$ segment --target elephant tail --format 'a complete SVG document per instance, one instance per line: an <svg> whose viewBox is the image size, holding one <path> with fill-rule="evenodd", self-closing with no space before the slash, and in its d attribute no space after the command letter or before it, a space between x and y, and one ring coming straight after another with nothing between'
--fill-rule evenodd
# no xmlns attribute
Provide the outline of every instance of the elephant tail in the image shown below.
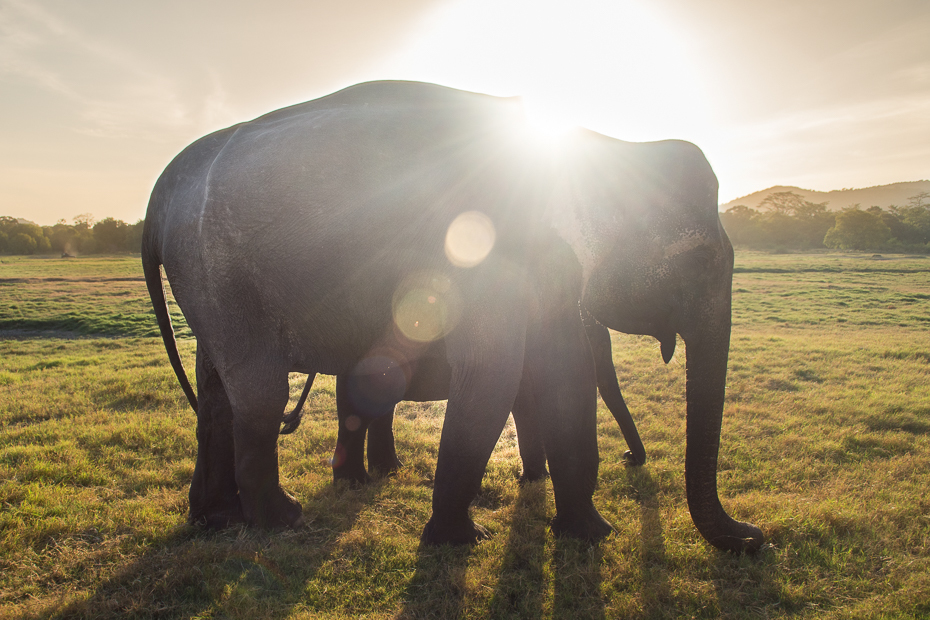
<svg viewBox="0 0 930 620"><path fill-rule="evenodd" d="M143 240L142 255L142 263L144 275L158 325L170 362L180 384L187 397L190 404L196 414L198 407L196 395L188 379L181 360L169 312L160 269L161 263L146 235Z"/></svg>
<svg viewBox="0 0 930 620"><path fill-rule="evenodd" d="M308 377L301 395L293 411L283 417L283 425L280 431L282 435L293 433L298 427L302 418L302 409L312 387L313 382L315 378L315 373L310 373Z"/></svg>

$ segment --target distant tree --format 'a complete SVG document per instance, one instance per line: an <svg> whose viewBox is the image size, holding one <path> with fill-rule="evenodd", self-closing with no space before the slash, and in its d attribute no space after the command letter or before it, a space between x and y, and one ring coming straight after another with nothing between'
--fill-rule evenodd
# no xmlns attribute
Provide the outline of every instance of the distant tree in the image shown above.
<svg viewBox="0 0 930 620"><path fill-rule="evenodd" d="M806 203L801 195L789 191L784 192L775 192L765 197L759 205L759 211L777 213L788 215L795 215L799 210L803 210Z"/></svg>
<svg viewBox="0 0 930 620"><path fill-rule="evenodd" d="M888 240L891 236L891 231L883 221L881 216L873 212L861 210L857 204L836 214L836 224L826 233L823 244L830 248L839 249L866 250L880 249Z"/></svg>
<svg viewBox="0 0 930 620"><path fill-rule="evenodd" d="M808 249L822 247L825 234L835 223L834 214L827 209L828 203L812 203L793 191L771 193L759 204L759 213L755 218L760 243L778 248Z"/></svg>
<svg viewBox="0 0 930 620"><path fill-rule="evenodd" d="M828 202L818 203L804 201L799 205L795 207L794 216L797 223L797 237L802 249L807 249L823 247L823 240L828 230L835 225L836 214L828 210Z"/></svg>
<svg viewBox="0 0 930 620"><path fill-rule="evenodd" d="M95 219L91 213L83 213L77 215L72 218L75 228L79 230L87 230L91 229L95 222Z"/></svg>
<svg viewBox="0 0 930 620"><path fill-rule="evenodd" d="M729 238L734 245L754 245L758 237L758 224L756 219L759 214L756 210L750 208L744 205L735 205L720 215L721 222Z"/></svg>
<svg viewBox="0 0 930 620"><path fill-rule="evenodd" d="M928 199L929 193L923 192L910 198L908 206L889 206L889 213L896 221L889 224L894 236L906 245L922 245L930 243L930 203Z"/></svg>
<svg viewBox="0 0 930 620"><path fill-rule="evenodd" d="M142 237L142 233L144 225L144 219L140 219L134 224L128 226L126 236L126 250L133 253L141 253Z"/></svg>
<svg viewBox="0 0 930 620"><path fill-rule="evenodd" d="M760 235L765 245L781 249L786 249L790 247L799 247L798 237L799 227L796 220L786 211L779 209L760 213L757 219Z"/></svg>
<svg viewBox="0 0 930 620"><path fill-rule="evenodd" d="M914 207L920 208L924 208L930 205L930 192L921 192L916 195L909 198L909 206Z"/></svg>
<svg viewBox="0 0 930 620"><path fill-rule="evenodd" d="M14 218L4 217L0 225L7 237L6 251L15 254L24 254L45 253L50 251L50 244L41 226L27 222L21 222ZM32 239L31 243L24 242L18 235L23 235Z"/></svg>
<svg viewBox="0 0 930 620"><path fill-rule="evenodd" d="M9 240L9 249L12 254L25 255L30 255L35 253L38 245L35 239L27 233L19 232L13 235Z"/></svg>
<svg viewBox="0 0 930 620"><path fill-rule="evenodd" d="M123 251L126 247L128 226L125 222L110 217L108 217L94 224L92 229L97 251L104 252L116 252Z"/></svg>

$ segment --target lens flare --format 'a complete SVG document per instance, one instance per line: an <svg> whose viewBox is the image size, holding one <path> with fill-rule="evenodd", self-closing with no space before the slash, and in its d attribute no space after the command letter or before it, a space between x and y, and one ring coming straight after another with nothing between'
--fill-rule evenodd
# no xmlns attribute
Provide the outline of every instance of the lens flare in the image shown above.
<svg viewBox="0 0 930 620"><path fill-rule="evenodd" d="M347 388L348 396L357 410L364 416L377 416L392 410L394 404L401 400L407 386L407 378L399 362L390 356L382 354L373 354L362 359L351 372L347 379ZM347 430L354 431L361 427L361 420L353 415L346 418L345 425Z"/></svg>
<svg viewBox="0 0 930 620"><path fill-rule="evenodd" d="M348 431L353 432L358 431L361 426L361 419L355 415L351 415L346 418L345 422L345 426Z"/></svg>
<svg viewBox="0 0 930 620"><path fill-rule="evenodd" d="M393 318L398 329L407 338L415 342L431 342L443 337L450 332L457 322L459 315L459 301L458 296L448 277L436 272L422 272L406 278L395 292L393 303Z"/></svg>
<svg viewBox="0 0 930 620"><path fill-rule="evenodd" d="M448 258L453 265L466 268L474 267L482 262L492 250L496 239L496 232L492 221L484 214L479 211L468 211L457 216L449 226L445 241L445 251Z"/></svg>
<svg viewBox="0 0 930 620"><path fill-rule="evenodd" d="M333 468L337 468L342 466L345 462L346 458L346 450L344 446L337 442L337 444L333 456L329 459L329 463Z"/></svg>

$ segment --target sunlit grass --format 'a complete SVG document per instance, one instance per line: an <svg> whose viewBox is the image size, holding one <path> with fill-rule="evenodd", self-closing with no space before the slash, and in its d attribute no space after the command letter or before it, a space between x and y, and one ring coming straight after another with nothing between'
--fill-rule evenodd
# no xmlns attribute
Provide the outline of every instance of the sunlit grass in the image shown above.
<svg viewBox="0 0 930 620"><path fill-rule="evenodd" d="M0 330L14 330L34 335L38 332L50 335L158 336L158 329L152 319L151 304L141 271L141 263L138 257L92 257L71 259L41 257L5 256L0 259ZM183 317L170 296L170 287L165 283L178 337L190 337L190 332Z"/></svg>
<svg viewBox="0 0 930 620"><path fill-rule="evenodd" d="M336 438L334 380L318 377L300 430L278 442L282 482L303 504L306 525L297 531L267 532L235 528L214 534L184 525L196 446L194 419L156 338L24 338L0 340L0 617L432 618L925 617L930 613L930 507L926 491L930 459L930 346L925 319L929 316L930 262L913 259L878 261L832 255L739 255L734 283L734 324L719 477L721 500L734 517L760 525L769 543L754 557L735 557L716 551L701 539L687 513L684 486L684 344L668 366L662 363L657 343L649 338L615 334L615 361L622 386L646 447L649 462L639 470L622 466L623 438L606 409L599 412L601 466L595 503L618 531L597 548L554 539L546 527L555 510L550 484L517 485L520 462L512 423L507 426L489 465L473 517L492 531L493 538L471 549L419 549L419 534L428 517L444 403L399 405L395 424L402 471L359 490L333 487L328 461ZM113 298L99 296L100 311L119 316ZM193 341L181 343L186 366L193 369ZM292 404L302 389L303 375L291 376ZM915 301L886 303L885 297L907 295ZM36 269L30 281L51 277ZM880 300L872 315L862 306ZM130 264L113 261L114 274ZM144 299L144 282L133 280Z"/></svg>

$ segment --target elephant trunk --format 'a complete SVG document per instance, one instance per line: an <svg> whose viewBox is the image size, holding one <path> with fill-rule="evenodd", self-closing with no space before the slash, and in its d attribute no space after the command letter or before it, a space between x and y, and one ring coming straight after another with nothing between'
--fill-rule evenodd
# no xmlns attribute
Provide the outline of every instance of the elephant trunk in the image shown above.
<svg viewBox="0 0 930 620"><path fill-rule="evenodd" d="M700 328L690 337L684 333L687 355L687 423L686 484L689 509L695 526L709 543L723 550L738 552L753 552L759 549L764 540L761 530L753 525L736 521L726 513L720 502L717 491L717 462L725 391L730 331L729 298L725 308L716 308L716 317L708 321L705 314Z"/></svg>

